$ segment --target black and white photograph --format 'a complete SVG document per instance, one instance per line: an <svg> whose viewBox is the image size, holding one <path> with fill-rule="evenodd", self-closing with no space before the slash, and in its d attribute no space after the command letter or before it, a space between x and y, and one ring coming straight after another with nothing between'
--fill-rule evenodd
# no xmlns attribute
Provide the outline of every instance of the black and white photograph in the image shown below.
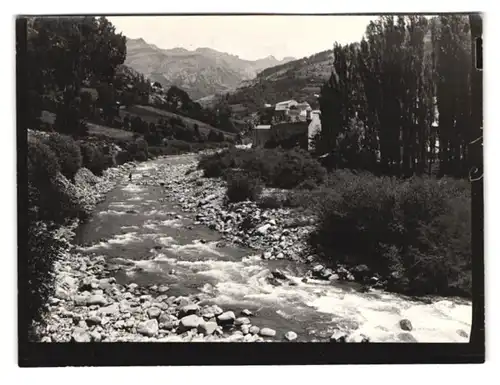
<svg viewBox="0 0 500 385"><path fill-rule="evenodd" d="M137 343L166 344L175 356L176 346L221 343L237 344L241 355L253 345L312 346L338 351L384 344L386 350L434 343L465 349L475 343L484 357L483 174L483 102L482 57L483 15L479 13L284 15L277 14L123 15L40 15L16 17L18 195L19 343L25 346L19 357L35 349L57 348L60 356L82 346L131 346Z"/></svg>

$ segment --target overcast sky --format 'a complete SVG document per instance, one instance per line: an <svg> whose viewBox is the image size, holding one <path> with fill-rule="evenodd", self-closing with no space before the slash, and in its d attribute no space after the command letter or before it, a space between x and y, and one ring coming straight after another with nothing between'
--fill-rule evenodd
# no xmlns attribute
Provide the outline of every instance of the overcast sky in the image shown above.
<svg viewBox="0 0 500 385"><path fill-rule="evenodd" d="M154 44L161 48L167 49L177 47L181 47L191 50L201 47L207 47L240 56L240 58L253 60L272 55L279 59L288 56L299 58L332 48L334 41L344 44L360 40L370 20L374 20L377 16L140 16L108 17L116 27L118 31L131 38L137 38L142 37L146 42Z"/></svg>

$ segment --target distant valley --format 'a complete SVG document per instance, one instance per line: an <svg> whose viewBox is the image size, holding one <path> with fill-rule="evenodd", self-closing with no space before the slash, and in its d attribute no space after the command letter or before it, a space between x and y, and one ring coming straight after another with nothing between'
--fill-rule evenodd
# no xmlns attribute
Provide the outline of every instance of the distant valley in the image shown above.
<svg viewBox="0 0 500 385"><path fill-rule="evenodd" d="M157 81L165 87L174 85L183 89L195 100L234 90L240 86L242 82L254 79L258 73L267 68L285 64L296 59L289 57L279 60L272 56L253 61L241 59L237 56L207 48L199 48L193 51L182 48L162 49L139 38L140 39L127 39L127 56L125 65L145 75L152 81Z"/></svg>

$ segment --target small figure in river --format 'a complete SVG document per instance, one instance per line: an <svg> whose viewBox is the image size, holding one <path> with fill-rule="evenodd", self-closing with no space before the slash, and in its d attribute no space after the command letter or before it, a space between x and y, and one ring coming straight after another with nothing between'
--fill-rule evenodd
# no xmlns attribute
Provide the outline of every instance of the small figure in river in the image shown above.
<svg viewBox="0 0 500 385"><path fill-rule="evenodd" d="M130 171L129 177L129 181L132 181L132 174Z"/></svg>

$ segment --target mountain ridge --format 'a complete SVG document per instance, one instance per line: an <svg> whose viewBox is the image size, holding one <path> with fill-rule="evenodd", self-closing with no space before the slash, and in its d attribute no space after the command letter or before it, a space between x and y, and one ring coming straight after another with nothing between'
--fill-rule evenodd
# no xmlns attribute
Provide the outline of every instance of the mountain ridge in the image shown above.
<svg viewBox="0 0 500 385"><path fill-rule="evenodd" d="M157 81L165 87L176 86L185 90L193 100L216 94L224 93L235 89L244 81L250 80L256 77L258 73L267 68L286 63L295 58L287 57L280 61L271 55L254 61L242 59L238 56L223 52L207 47L199 47L192 51L185 48L179 47L164 49L148 43L142 38L131 39L127 37L127 57L125 61L125 65L145 75L153 81Z"/></svg>

